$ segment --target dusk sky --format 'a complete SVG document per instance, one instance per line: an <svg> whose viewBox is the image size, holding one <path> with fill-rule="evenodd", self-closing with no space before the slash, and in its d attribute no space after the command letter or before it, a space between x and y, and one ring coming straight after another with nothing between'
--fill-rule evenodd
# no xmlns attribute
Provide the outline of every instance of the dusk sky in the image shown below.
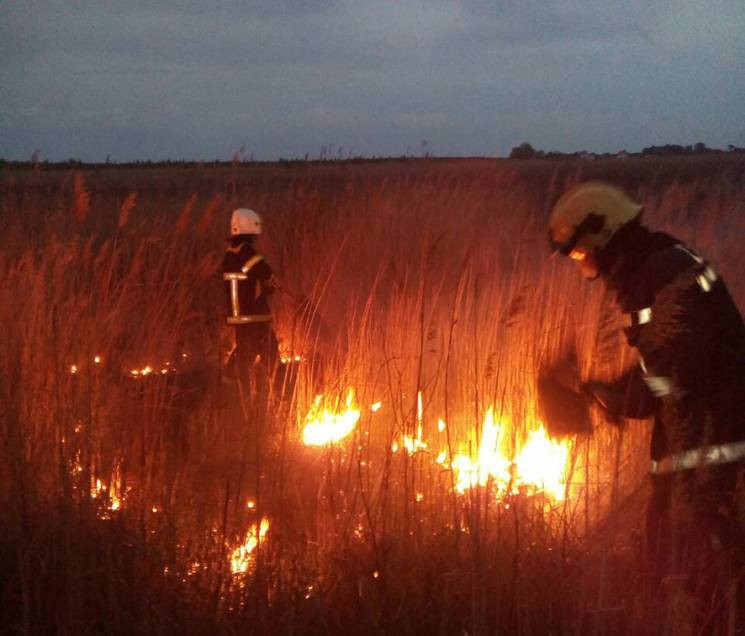
<svg viewBox="0 0 745 636"><path fill-rule="evenodd" d="M29 159L36 148L48 160L216 159L228 160L241 148L256 159L317 157L323 145L332 145L334 155L393 156L430 151L437 156L504 156L523 140L545 150L635 151L652 144L703 142L712 147L745 146L745 1L739 0L516 1L362 0L267 0L240 2L57 2L0 0L0 158Z"/></svg>

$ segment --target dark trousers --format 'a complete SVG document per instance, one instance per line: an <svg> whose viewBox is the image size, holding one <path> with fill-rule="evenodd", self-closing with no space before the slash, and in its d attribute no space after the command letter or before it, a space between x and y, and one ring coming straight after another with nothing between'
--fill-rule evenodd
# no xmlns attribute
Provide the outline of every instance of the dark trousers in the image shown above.
<svg viewBox="0 0 745 636"><path fill-rule="evenodd" d="M246 395L266 394L271 380L276 372L279 361L278 342L270 322L243 325L236 327L236 336L235 365L236 377Z"/></svg>
<svg viewBox="0 0 745 636"><path fill-rule="evenodd" d="M242 360L242 364L249 366L260 365L270 369L274 368L279 360L278 341L270 322L241 325L236 327L236 355Z"/></svg>
<svg viewBox="0 0 745 636"><path fill-rule="evenodd" d="M743 628L742 594L745 563L745 502L743 488L743 466L736 464L710 466L662 475L652 475L652 493L647 512L647 562L652 575L653 594L657 595L668 611L663 623L671 632L725 634L733 627Z"/></svg>

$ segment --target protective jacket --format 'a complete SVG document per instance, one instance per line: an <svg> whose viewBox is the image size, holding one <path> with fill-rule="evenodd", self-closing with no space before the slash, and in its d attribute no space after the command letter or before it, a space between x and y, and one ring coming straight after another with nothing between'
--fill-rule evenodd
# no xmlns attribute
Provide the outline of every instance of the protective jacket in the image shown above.
<svg viewBox="0 0 745 636"><path fill-rule="evenodd" d="M266 261L256 252L250 240L226 249L223 264L223 276L228 308L227 323L231 325L238 325L270 321L269 297L273 288L271 283L272 279L272 270Z"/></svg>
<svg viewBox="0 0 745 636"><path fill-rule="evenodd" d="M246 237L245 241L236 243L227 248L223 261L223 276L227 307L226 323L235 327L236 339L236 352L246 366L251 366L258 354L271 366L275 363L278 353L278 344L271 325L271 316L269 300L274 288L274 282L272 269L263 257L255 251L252 237Z"/></svg>
<svg viewBox="0 0 745 636"><path fill-rule="evenodd" d="M600 272L613 291L624 315L626 339L639 353L639 365L605 388L606 406L611 415L627 417L655 417L651 443L652 472L665 473L692 468L700 464L726 464L745 457L745 327L741 316L724 283L712 266L687 247L669 235L650 232L636 221L621 229L598 257Z"/></svg>

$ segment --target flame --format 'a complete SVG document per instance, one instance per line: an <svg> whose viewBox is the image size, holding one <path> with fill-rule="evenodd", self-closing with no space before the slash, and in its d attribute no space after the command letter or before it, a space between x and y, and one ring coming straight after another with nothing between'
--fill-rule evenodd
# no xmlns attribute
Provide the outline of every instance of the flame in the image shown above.
<svg viewBox="0 0 745 636"><path fill-rule="evenodd" d="M81 460L81 454L79 448L75 453L73 466L72 471L73 475L80 475L84 470Z"/></svg>
<svg viewBox="0 0 745 636"><path fill-rule="evenodd" d="M468 489L478 486L485 486L491 477L497 484L510 483L510 463L499 449L499 437L500 427L495 423L493 409L488 408L483 425L481 441L477 456L474 460L467 453L459 453L453 458L451 465L455 474L455 490L462 494Z"/></svg>
<svg viewBox="0 0 745 636"><path fill-rule="evenodd" d="M422 426L418 424L416 438L405 434L402 439L404 447L409 455L413 454L419 451L424 451L428 446L428 444L422 440Z"/></svg>
<svg viewBox="0 0 745 636"><path fill-rule="evenodd" d="M117 466L114 471L111 480L108 484L97 476L91 485L90 492L91 499L100 499L103 503L104 509L97 515L102 519L110 519L109 513L114 512L121 509L125 496L122 486L122 479L119 467Z"/></svg>
<svg viewBox="0 0 745 636"><path fill-rule="evenodd" d="M246 573L253 562L255 551L259 545L265 538L269 530L270 524L268 518L262 518L260 524L253 524L249 529L246 535L244 542L233 550L230 557L230 569L233 574L237 574Z"/></svg>
<svg viewBox="0 0 745 636"><path fill-rule="evenodd" d="M520 483L538 488L550 494L558 501L563 500L566 488L565 475L569 451L568 443L560 443L549 438L543 426L536 430L531 432L525 445L514 461L517 474L520 479Z"/></svg>
<svg viewBox="0 0 745 636"><path fill-rule="evenodd" d="M172 368L173 362L168 361L160 365L159 369L155 366L149 363L146 364L140 368L132 368L127 371L131 376L137 378L159 373L163 375L176 372L176 368ZM84 366L78 363L70 364L69 370L70 374L76 374L80 373ZM104 359L101 354L95 354L92 358L93 365L103 365ZM182 354L182 359L186 359L188 354Z"/></svg>
<svg viewBox="0 0 745 636"><path fill-rule="evenodd" d="M133 369L129 372L133 377L147 376L153 373L153 368L149 364L140 369Z"/></svg>
<svg viewBox="0 0 745 636"><path fill-rule="evenodd" d="M172 373L176 373L176 369L173 367L171 361L167 362L158 369L150 364L147 364L141 368L132 368L129 372L132 377L137 378L153 375L161 374L159 375L166 375Z"/></svg>
<svg viewBox="0 0 745 636"><path fill-rule="evenodd" d="M322 406L323 396L317 396L313 406L306 419L306 424L303 431L303 441L306 445L315 446L321 446L337 442L351 433L354 429L360 417L360 410L354 404L354 392L351 388L347 393L346 404L346 409L340 413L333 412Z"/></svg>
<svg viewBox="0 0 745 636"><path fill-rule="evenodd" d="M480 445L476 457L472 458L470 454L462 452L457 454L450 463L455 476L455 490L462 494L471 488L478 486L486 486L491 479L500 494L510 493L516 494L521 486L531 487L544 492L557 501L563 500L566 486L566 470L570 443L553 441L547 435L542 425L536 430L530 432L524 445L516 454L512 460L508 459L500 445L500 425L495 421L493 409L489 407L484 420Z"/></svg>
<svg viewBox="0 0 745 636"><path fill-rule="evenodd" d="M293 362L299 362L303 361L303 355L293 350L290 344L284 340L280 340L278 346L279 358L282 364L289 364Z"/></svg>

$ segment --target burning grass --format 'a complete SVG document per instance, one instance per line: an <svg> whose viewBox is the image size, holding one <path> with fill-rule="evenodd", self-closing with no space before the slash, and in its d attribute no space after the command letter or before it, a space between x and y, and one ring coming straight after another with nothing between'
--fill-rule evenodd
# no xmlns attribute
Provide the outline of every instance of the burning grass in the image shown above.
<svg viewBox="0 0 745 636"><path fill-rule="evenodd" d="M249 170L244 177L217 171L194 192L180 189L180 175L161 174L155 188L115 182L113 173L5 175L1 194L0 315L6 331L0 356L2 433L0 563L9 574L0 599L1 623L26 632L54 629L125 632L223 631L401 633L600 631L625 633L648 613L638 561L638 514L648 431L642 423L618 430L593 415L594 434L551 440L536 410L536 377L542 361L570 345L577 349L580 375L610 376L632 362L620 345L611 301L545 253L543 227L549 200L579 176L571 169L537 178L487 163L384 169ZM275 298L276 325L285 360L284 385L246 384L242 393L220 363L222 292L217 275L228 211L245 202L265 213L267 232L260 247L289 292ZM673 228L717 265L741 306L745 297L738 233L744 195L741 184L721 171L699 181L654 186L652 177L634 183L652 224Z"/></svg>

